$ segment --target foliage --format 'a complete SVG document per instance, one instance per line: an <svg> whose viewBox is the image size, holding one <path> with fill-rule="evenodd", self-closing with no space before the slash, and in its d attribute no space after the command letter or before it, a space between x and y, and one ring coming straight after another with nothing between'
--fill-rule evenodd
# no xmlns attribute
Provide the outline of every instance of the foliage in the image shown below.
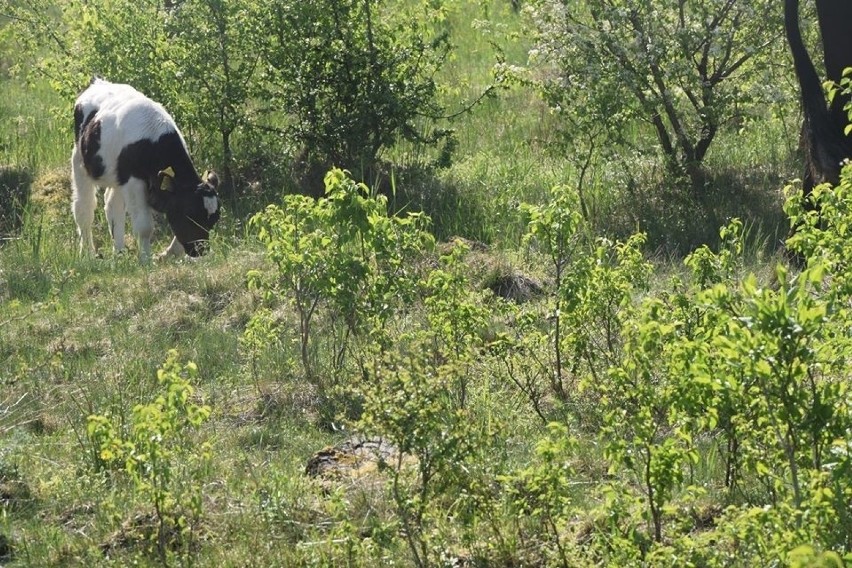
<svg viewBox="0 0 852 568"><path fill-rule="evenodd" d="M713 241L686 258L645 257L630 215L620 238L598 239L594 202L582 203L584 147L573 162L546 150L557 143L554 127L571 109L548 115L525 90L514 90L462 118L459 139L468 153L438 180L416 171L399 175L388 201L338 171L331 178L336 191L318 201L277 201L279 212L242 233L238 223L226 249L198 260L141 267L128 258L80 260L73 255L71 217L28 215L19 239L0 246L0 404L2 530L16 548L12 564L53 565L151 564L150 551L124 546L125 527L155 519L156 486L166 508L190 530L181 535L177 519L160 524L168 532L166 562L204 566L242 565L247 557L262 565L682 566L833 565L852 562L849 354L849 177L837 189L818 188L809 207L794 198L786 206L798 229L788 245L803 261L795 268L752 254L753 220L730 221ZM729 163L736 176L754 175L767 197L790 162L778 140L796 140L780 123L755 114L753 128L718 132L710 164ZM31 170L67 166L67 107L53 127L40 110L58 98L13 79L0 109L9 119L0 146L13 161L33 135L62 150L57 160L38 153ZM641 118L621 123L631 148L608 143L591 115L572 139L618 160L595 159L587 174L603 184L586 198L605 199L628 213L643 205L612 180L644 168ZM415 174L423 192L447 190L442 208L460 230L499 236L514 250L442 244L433 256L425 218L392 217L387 209L415 210L408 193ZM355 429L399 450L387 459L338 477L305 476L305 461ZM163 373L194 380L185 405L207 403L213 410L200 433L150 375L165 349L176 344L205 370L203 381L181 363ZM521 261L548 293L515 306L480 288L480 271L496 257ZM313 378L348 411L343 420L317 420L317 387L302 379L299 362L299 310L294 285L318 297L307 343ZM417 26L470 41L472 31L500 26L457 17L490 18L508 3L441 3L440 17ZM443 104L488 81L489 69L470 67L471 58L491 61L486 39L445 63ZM174 84L177 113L211 112L216 102L186 77ZM288 117L266 115L271 98L257 96L239 125L264 124L267 143ZM45 21L84 6L24 0L14 6L44 6ZM213 61L217 36L212 15L198 52ZM38 28L42 40L74 38L66 25ZM263 167L284 169L287 158L266 147ZM187 0L167 3L173 18L202 4ZM208 431L216 437L216 461L197 445ZM679 222L691 226L703 217L703 210L688 206ZM21 42L33 65L44 65L38 45ZM378 158L420 155L403 143ZM765 67L771 91L788 76ZM158 35L161 21L127 33ZM188 57L176 35L168 57ZM403 8L428 12L438 3L419 2ZM511 48L525 53L527 38L517 35ZM269 196L281 189L281 176L270 178ZM93 415L91 438L78 418ZM733 188L735 210L750 209ZM166 3L151 3L150 13L166 14ZM714 201L711 219L728 216ZM208 142L198 131L188 133L195 144ZM192 508L203 491L203 515ZM469 203L485 203L474 218ZM270 238L255 239L263 223Z"/></svg>
<svg viewBox="0 0 852 568"><path fill-rule="evenodd" d="M196 468L203 468L210 455L210 446L206 442L197 447L188 434L209 419L210 407L192 402L193 388L191 384L197 377L197 366L191 361L182 366L179 362L177 351L171 350L162 367L157 370L157 380L162 392L150 403L136 405L133 409L127 433L122 432L121 422L107 415L90 415L87 419L87 435L96 452L95 466L110 468L117 465L128 474L137 492L153 506L158 525L155 545L164 564L171 544L169 533L174 530L182 537L191 536L202 513L202 494L198 478L189 480L181 478Z"/></svg>
<svg viewBox="0 0 852 568"><path fill-rule="evenodd" d="M567 481L576 475L570 461L576 450L576 439L572 438L564 425L550 422L548 435L538 440L535 449L535 463L503 478L508 485L507 494L513 508L517 510L519 517L543 528L541 537L545 544L540 551L549 565L570 566L574 551L569 539L568 524L571 513L576 506L576 498L572 494L571 485Z"/></svg>
<svg viewBox="0 0 852 568"><path fill-rule="evenodd" d="M524 238L528 245L534 246L547 258L553 282L553 303L548 314L552 349L551 354L552 368L551 391L563 402L573 399L580 380L589 376L597 380L619 357L621 328L625 319L629 317L633 294L644 286L650 273L650 265L643 259L640 249L645 237L637 234L623 243L591 238L589 229L578 212L574 193L565 186L558 186L552 189L547 205L525 207L529 218L528 231Z"/></svg>
<svg viewBox="0 0 852 568"><path fill-rule="evenodd" d="M393 444L398 453L388 467L390 492L414 563L418 566L431 566L450 553L451 544L441 527L441 516L455 514L464 525L467 516L465 500L477 501L477 483L489 483L474 473L483 467L483 458L492 447L486 433L488 428L477 416L481 409L474 391L479 360L486 341L489 316L481 294L472 291L463 270L467 247L458 241L440 260L440 264L421 282L425 323L399 337L367 367L364 379L353 385L354 394L363 400L363 411L356 425L360 430Z"/></svg>
<svg viewBox="0 0 852 568"><path fill-rule="evenodd" d="M260 304L249 290L237 320L244 331L235 368L250 368L257 387L290 336L281 323L297 316L296 290L311 291L317 306L309 343L316 369L334 368L349 419L335 422L395 448L363 481L300 478L301 462L324 443L289 435L318 431L301 404L257 388L246 411L239 371L205 387L216 393L228 418L213 417L245 452L214 465L193 448L193 398L183 387L195 372L171 358L160 372L175 394L139 406L122 422L119 414L91 416L88 437L99 472L88 477L120 492L122 478L130 482L132 496L166 512L163 530L197 526L193 492L180 483L199 482L198 467L221 468L226 489L207 483L211 506L224 507L222 499L261 504L261 529L246 515L245 535L283 541L286 552L264 552L271 563L438 564L465 561L495 565L698 565L830 563L849 554L852 400L845 373L849 349L845 227L851 210L848 174L836 191L815 190L822 216L819 220L794 198L789 205L800 227L790 244L805 260L801 273L780 265L768 277L750 275L744 260L743 224L735 220L721 230L722 249L698 248L675 276L646 285L651 268L639 251L640 237L619 244L587 237L580 215L563 215L577 201L567 190L554 191L553 206L530 208L529 249L563 270L559 288L550 280L551 296L514 307L475 288L469 266L473 256L462 243L448 246L437 260L419 260L432 243L419 219L388 217L384 201L340 171L329 173L329 195L317 202L303 197L256 221L269 263L264 270L249 258L241 270L266 297ZM564 404L552 390L554 302L567 332L560 344L566 365L565 394L585 405ZM73 350L63 352L51 365L15 366L14 381L56 381L53 375L76 376ZM152 271L139 310L151 317L150 302L161 290L181 294L174 279ZM291 467L286 484L249 459L270 464L270 454ZM15 303L0 331L26 329ZM254 412L258 396L284 410L276 414ZM14 361L27 361L26 344L6 347ZM214 535L232 529L217 518L204 517ZM23 479L31 466L23 455L12 456ZM76 313L58 296L55 313ZM338 348L324 350L316 339L337 342ZM207 258L187 270L210 270ZM335 363L341 345L350 364ZM140 401L146 385L124 403ZM81 294L97 297L90 285Z"/></svg>
<svg viewBox="0 0 852 568"><path fill-rule="evenodd" d="M360 179L367 179L379 155L400 139L434 145L450 134L429 124L443 113L437 102L435 77L449 50L448 37L443 33L430 38L420 19L396 17L381 10L383 2L325 0L321 2L284 2L271 5L267 18L270 40L263 51L271 100L292 118L287 128L288 137L296 147L305 150L309 161L351 170Z"/></svg>
<svg viewBox="0 0 852 568"><path fill-rule="evenodd" d="M386 327L389 321L411 301L416 290L416 274L411 264L423 248L431 245L433 239L424 231L429 219L421 214L409 214L403 217L390 217L387 211L387 200L383 195L373 196L365 185L356 183L344 171L335 169L326 174L326 198L318 200L298 195L285 196L283 208L272 204L249 222L258 232L260 240L265 244L267 255L278 272L268 279L259 270L249 273L249 284L260 289L269 297L286 297L292 301L299 316L299 343L303 370L308 378L317 378L312 363L311 328L316 310L326 310L344 323L343 335L334 350L337 363L345 354L348 334L368 332L380 348L389 340Z"/></svg>
<svg viewBox="0 0 852 568"><path fill-rule="evenodd" d="M459 372L454 374L458 380L453 383L448 382L446 385L458 408L464 408L468 400L468 381L469 369L476 360L475 352L470 348L482 342L489 324L491 314L484 304L482 295L471 291L465 271L465 255L469 248L462 242L457 240L448 253L440 257L440 266L430 272L423 283L424 306L430 331L433 335L437 350L447 362L459 367Z"/></svg>
<svg viewBox="0 0 852 568"><path fill-rule="evenodd" d="M345 394L361 403L358 430L385 440L396 448L395 462L388 464L390 491L415 564L431 565L442 546L433 533L438 519L435 507L451 487L457 487L466 477L463 464L473 456L477 434L471 419L469 386L478 349L483 345L487 316L479 295L471 293L463 272L465 247L459 243L441 258L441 265L420 282L410 261L432 243L421 227L426 220L420 215L388 218L384 197L370 197L367 187L356 183L339 170L332 170L326 178L327 198L317 201L301 196L289 196L284 210L271 206L253 221L277 270L271 280L256 272L249 275L252 285L260 287L268 297L290 296L303 322L309 323L319 308L342 315L356 344L361 378L352 382ZM422 293L427 327L392 338L388 325L414 302L418 291ZM267 336L267 326L250 324L251 340Z"/></svg>
<svg viewBox="0 0 852 568"><path fill-rule="evenodd" d="M259 387L262 360L264 356L271 349L279 352L282 348L280 334L277 323L271 310L267 308L258 308L252 315L239 339L241 351L248 360L250 375L256 387Z"/></svg>
<svg viewBox="0 0 852 568"><path fill-rule="evenodd" d="M33 71L49 78L52 87L70 96L80 87L68 75L80 70L71 71L68 67L73 60L74 43L68 41L65 19L68 14L72 20L80 14L66 3L58 3L47 0L29 0L25 2L4 1L0 6L3 16L10 21L12 25L4 26L4 32L23 53L31 54L31 57L15 58L11 71L24 75L28 79L32 80ZM43 52L48 52L44 57L32 57Z"/></svg>
<svg viewBox="0 0 852 568"><path fill-rule="evenodd" d="M688 422L682 420L679 406L686 404L699 409L703 406L703 384L696 381L687 392L679 382L685 369L677 363L677 355L670 353L678 348L675 333L676 328L666 317L666 308L661 302L649 301L628 329L624 361L610 371L608 379L590 387L600 394L605 414L602 435L606 442L605 454L610 461L612 474L624 468L636 475L647 506L647 518L653 526L653 538L658 542L662 540L663 510L683 481L687 463L698 461Z"/></svg>
<svg viewBox="0 0 852 568"><path fill-rule="evenodd" d="M395 18L378 2L282 3L266 6L254 1L187 0L179 2L132 2L124 0L96 0L82 4L66 2L56 5L35 0L10 6L19 37L35 51L49 50L38 67L69 100L95 75L130 85L165 105L187 134L201 136L207 131L217 134L226 188L233 182L234 136L255 127L285 133L292 154L306 150L309 162L348 168L367 177L381 152L400 139L433 146L451 134L433 125L443 112L436 101L436 75L450 49L446 33L434 35L416 19Z"/></svg>
<svg viewBox="0 0 852 568"><path fill-rule="evenodd" d="M218 153L223 162L225 187L231 190L233 161L232 134L249 123L249 100L257 91L255 72L259 62L257 42L263 37L255 3L250 1L222 2L215 0L188 0L177 3L100 0L83 3L49 3L49 8L35 0L12 7L18 22L17 35L37 52L46 49L51 54L39 59L39 70L50 78L54 88L70 101L95 75L119 83L127 83L165 106L186 134L201 135L208 131L218 135L220 144Z"/></svg>
<svg viewBox="0 0 852 568"><path fill-rule="evenodd" d="M441 364L432 347L434 339L428 332L400 338L395 350L387 353L369 369L369 379L360 385L359 394L364 398L363 413L358 425L361 430L392 443L399 452L392 463L388 464L390 490L415 566L430 566L446 544L436 537L444 501L458 492L466 476L466 464L476 456L479 439L469 410L460 406L447 390L447 386L465 381L465 369L451 361Z"/></svg>
<svg viewBox="0 0 852 568"><path fill-rule="evenodd" d="M168 25L169 45L174 54L177 71L174 78L181 91L182 105L187 108L189 123L198 132L213 131L219 136L223 174L222 182L227 192L233 189L234 150L231 143L235 133L252 126L253 102L259 89L257 71L260 64L260 45L264 37L264 33L258 4L249 0L189 0L181 2L169 11Z"/></svg>
<svg viewBox="0 0 852 568"><path fill-rule="evenodd" d="M696 190L703 190L702 162L721 128L755 105L763 104L751 90L750 82L758 80L767 60L777 54L771 49L781 28L779 7L773 2L721 2L650 0L627 2L620 0L586 3L557 0L532 1L530 11L535 36L534 60L544 66L544 73L537 81L547 103L571 125L569 146L575 143L594 151L602 137L620 144L630 141L631 126L639 120L652 128L668 170L676 176L688 175Z"/></svg>
<svg viewBox="0 0 852 568"><path fill-rule="evenodd" d="M120 0L116 2L97 1L83 4L61 4L62 16L59 25L64 32L57 41L63 49L57 49L48 43L52 56L43 60L53 68L52 78L53 86L70 100L87 85L93 75L115 82L128 83L166 106L182 124L186 119L178 82L179 65L175 58L169 31L170 16L161 3L147 2L139 3Z"/></svg>
<svg viewBox="0 0 852 568"><path fill-rule="evenodd" d="M621 328L622 345L604 377L590 376L583 386L601 406L602 426L599 437L613 480L600 486L604 498L600 509L614 522L593 528L589 551L598 562L664 564L677 554L703 565L727 565L731 556L765 562L773 557L791 563L836 562L849 551L848 532L849 514L843 495L848 495L848 434L850 425L849 388L843 378L849 339L835 325L845 326L848 299L843 268L846 243L833 224L846 225L849 177L842 186L831 192L822 187L815 193L819 211L825 203L825 215L807 214L799 201L791 200L788 210L803 213L791 246L808 258L808 268L793 276L780 264L772 288L758 284L756 276L742 276L742 224L736 220L720 231L724 247L718 254L702 247L687 259L694 280L688 285L674 279L673 290L645 299L638 310L628 312ZM690 537L665 523L679 503L695 503L705 492L693 483L695 468L702 462L699 439L716 438L727 460L722 473L726 487L741 487L748 480L761 483L767 497L763 507L731 507L708 538L718 538L722 545L704 553L697 537ZM559 564L566 565L583 552L558 538L564 528L548 530ZM577 512L569 500L563 508L544 509L551 527L563 526ZM642 538L633 505L633 494L638 492L641 516L648 524L651 541ZM541 502L566 503L559 481L553 482ZM592 295L606 297L606 286L585 285ZM569 469L560 483L569 483Z"/></svg>

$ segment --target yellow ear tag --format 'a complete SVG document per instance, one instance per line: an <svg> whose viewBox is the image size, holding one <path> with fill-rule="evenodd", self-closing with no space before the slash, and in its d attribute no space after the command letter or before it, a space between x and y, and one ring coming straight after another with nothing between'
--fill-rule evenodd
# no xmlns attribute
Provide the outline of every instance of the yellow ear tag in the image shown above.
<svg viewBox="0 0 852 568"><path fill-rule="evenodd" d="M168 167L158 173L161 177L161 182L160 189L163 191L170 191L172 186L172 182L174 177L174 171L172 167Z"/></svg>

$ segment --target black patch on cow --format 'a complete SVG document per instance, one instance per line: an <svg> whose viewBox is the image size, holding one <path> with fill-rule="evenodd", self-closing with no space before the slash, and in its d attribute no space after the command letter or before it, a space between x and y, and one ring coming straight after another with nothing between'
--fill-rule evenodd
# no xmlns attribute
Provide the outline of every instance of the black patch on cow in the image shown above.
<svg viewBox="0 0 852 568"><path fill-rule="evenodd" d="M83 121L83 110L81 104L76 104L74 110L74 124L75 142L79 142L80 134L82 129Z"/></svg>
<svg viewBox="0 0 852 568"><path fill-rule="evenodd" d="M88 115L84 118L81 128L81 129L85 129L95 116L97 112L97 109L90 111Z"/></svg>
<svg viewBox="0 0 852 568"><path fill-rule="evenodd" d="M146 201L153 210L165 214L174 235L190 256L199 256L204 252L210 231L220 217L218 208L211 216L204 207L204 198L217 197L216 190L218 179L213 176L213 183L202 181L196 172L182 140L175 130L162 135L156 140L144 139L125 146L119 154L117 162L117 181L122 185L132 177L147 180ZM174 174L168 190L161 189L162 179L158 172L172 167Z"/></svg>
<svg viewBox="0 0 852 568"><path fill-rule="evenodd" d="M82 104L75 105L74 114L75 142L79 142L81 133L86 127L95 115L97 111L97 109L91 111L88 115L84 117Z"/></svg>
<svg viewBox="0 0 852 568"><path fill-rule="evenodd" d="M160 180L156 177L150 179L146 191L146 199L148 206L160 213L167 213L174 201L174 193L160 189Z"/></svg>
<svg viewBox="0 0 852 568"><path fill-rule="evenodd" d="M156 140L144 139L125 146L119 154L117 162L117 175L118 183L123 185L132 177L144 180L151 180L156 178L159 171L169 167L173 168L175 175L175 179L190 185L186 189L193 190L201 181L194 169L190 158L177 131L171 131L162 135Z"/></svg>
<svg viewBox="0 0 852 568"><path fill-rule="evenodd" d="M105 167L102 159L99 154L101 143L101 124L99 120L95 119L86 121L83 127L79 142L80 148L82 154L84 167L91 177L95 179L99 179L104 175Z"/></svg>

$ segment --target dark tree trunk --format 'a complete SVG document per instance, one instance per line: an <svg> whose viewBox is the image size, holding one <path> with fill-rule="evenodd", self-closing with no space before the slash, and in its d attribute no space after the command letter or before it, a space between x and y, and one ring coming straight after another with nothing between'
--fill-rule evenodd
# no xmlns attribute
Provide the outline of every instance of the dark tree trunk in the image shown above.
<svg viewBox="0 0 852 568"><path fill-rule="evenodd" d="M839 102L829 111L823 92L821 80L803 43L798 22L799 0L785 0L785 30L801 92L804 118L802 141L804 148L806 167L803 183L805 194L809 193L813 186L824 181L837 183L842 161L852 156L852 140L843 133L848 121L842 109L843 103ZM843 67L852 66L852 39L849 31L852 27L852 2L837 0L816 0L824 50L824 58L830 79L839 80Z"/></svg>
<svg viewBox="0 0 852 568"><path fill-rule="evenodd" d="M824 52L823 55L827 79L839 84L844 69L852 66L852 3L848 0L817 0L816 5ZM836 124L848 124L848 116L843 107L849 102L849 95L839 95L835 98L830 107L832 119Z"/></svg>

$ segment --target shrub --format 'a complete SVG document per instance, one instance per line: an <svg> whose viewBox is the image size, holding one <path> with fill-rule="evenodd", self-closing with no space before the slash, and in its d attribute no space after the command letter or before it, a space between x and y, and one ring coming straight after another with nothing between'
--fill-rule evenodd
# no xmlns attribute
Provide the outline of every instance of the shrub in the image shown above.
<svg viewBox="0 0 852 568"><path fill-rule="evenodd" d="M153 506L157 524L155 547L161 559L165 564L169 548L175 544L173 534L191 537L202 511L201 483L199 479L184 479L186 475L199 475L205 462L210 458L210 446L206 443L198 444L189 437L190 432L206 421L210 414L210 407L192 402L193 388L190 383L197 378L197 366L192 362L180 365L177 351L171 350L162 368L156 370L160 392L152 402L134 406L127 432L123 432L119 421L107 415L90 415L87 419L87 434L95 452L95 466L101 468L119 467L128 474L136 491Z"/></svg>
<svg viewBox="0 0 852 568"><path fill-rule="evenodd" d="M449 49L448 37L441 33L430 39L418 18L393 17L374 0L323 0L318 2L287 1L273 4L267 17L271 40L263 52L273 101L289 116L288 137L296 147L306 151L307 161L351 170L361 180L368 179L379 154L399 139L435 144L450 133L436 128L428 119L442 114L436 99L435 73L441 67Z"/></svg>
<svg viewBox="0 0 852 568"><path fill-rule="evenodd" d="M372 196L366 185L355 183L343 170L333 169L325 177L326 197L318 200L300 195L285 196L283 207L271 205L253 217L250 223L266 247L266 255L276 268L271 278L256 270L249 273L249 285L261 289L269 299L281 298L293 303L299 318L299 345L303 371L310 380L318 380L315 362L319 354L314 350L313 327L318 311L328 314L333 327L329 331L334 339L331 358L333 369L339 371L347 351L349 335L369 334L376 347L382 349L389 339L387 325L395 315L414 299L418 275L412 261L434 242L425 229L429 219L421 214L409 214L403 217L388 216L386 197Z"/></svg>
<svg viewBox="0 0 852 568"><path fill-rule="evenodd" d="M614 143L629 142L637 121L647 121L657 141L656 148L673 176L687 175L696 191L705 190L702 163L713 140L725 124L741 116L743 106L761 107L765 100L748 81L760 84L765 62L778 42L771 41L781 27L780 12L772 1L734 1L719 3L662 0L581 2L559 0L539 0L529 3L535 41L533 60L545 67L538 80L543 97L568 127L567 149L591 157ZM644 148L655 146L639 143Z"/></svg>

